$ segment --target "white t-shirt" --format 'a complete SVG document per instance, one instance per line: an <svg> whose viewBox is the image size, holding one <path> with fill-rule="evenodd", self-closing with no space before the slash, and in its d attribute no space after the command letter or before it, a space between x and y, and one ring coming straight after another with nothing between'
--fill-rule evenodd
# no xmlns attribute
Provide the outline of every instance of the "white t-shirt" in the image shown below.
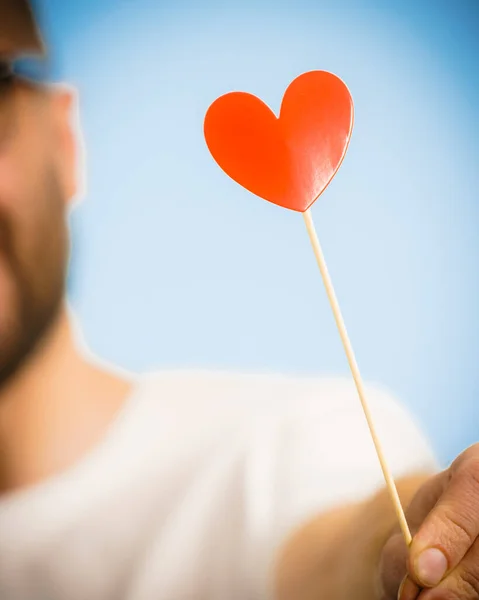
<svg viewBox="0 0 479 600"><path fill-rule="evenodd" d="M382 477L353 383L347 379L299 379L276 376L249 376L195 372L169 372L141 378L133 394L101 443L70 470L30 489L0 499L0 599L5 600L192 600L269 599L276 550L294 528L322 511L343 502L362 500L382 485ZM373 386L367 392L384 450L395 477L437 467L429 446L407 413L384 391Z"/></svg>

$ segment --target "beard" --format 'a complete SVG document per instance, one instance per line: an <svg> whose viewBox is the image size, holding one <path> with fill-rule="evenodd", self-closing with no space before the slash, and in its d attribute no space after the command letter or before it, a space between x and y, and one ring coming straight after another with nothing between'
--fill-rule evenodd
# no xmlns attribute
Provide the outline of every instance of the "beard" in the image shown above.
<svg viewBox="0 0 479 600"><path fill-rule="evenodd" d="M36 187L42 190L29 205L32 213L25 215L17 215L16 221L0 210L0 270L5 270L0 276L6 279L10 293L5 297L0 288L0 390L18 372L35 351L50 329L60 312L65 286L65 276L68 251L68 238L64 204L57 178L52 169L45 173L43 185ZM22 216L28 223L30 227L23 227Z"/></svg>

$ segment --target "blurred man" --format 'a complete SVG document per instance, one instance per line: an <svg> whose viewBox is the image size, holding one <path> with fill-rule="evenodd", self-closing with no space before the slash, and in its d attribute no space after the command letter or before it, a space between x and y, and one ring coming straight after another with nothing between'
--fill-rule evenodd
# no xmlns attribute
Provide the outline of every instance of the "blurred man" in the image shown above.
<svg viewBox="0 0 479 600"><path fill-rule="evenodd" d="M165 372L138 378L126 378L92 360L83 350L65 303L65 279L69 250L67 215L78 186L73 94L68 90L30 82L11 72L15 59L26 52L41 53L42 45L26 1L0 0L0 599L5 600L185 600L189 599L384 600L396 598L402 580L402 599L479 598L479 450L473 446L446 471L436 475L436 464L425 440L404 410L381 389L369 388L371 407L415 535L409 553L401 540L352 383L340 380L307 380L194 372Z"/></svg>

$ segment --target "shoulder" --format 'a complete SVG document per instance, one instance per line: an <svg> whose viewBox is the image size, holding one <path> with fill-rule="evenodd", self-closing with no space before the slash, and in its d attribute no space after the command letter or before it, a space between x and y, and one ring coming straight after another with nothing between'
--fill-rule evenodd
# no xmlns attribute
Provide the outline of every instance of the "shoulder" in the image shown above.
<svg viewBox="0 0 479 600"><path fill-rule="evenodd" d="M262 580L278 547L296 527L318 514L344 503L357 502L371 494L382 485L382 476L354 384L349 378L294 376L197 370L171 370L150 373L139 378L137 401L141 406L138 431L147 438L148 423L161 423L165 438L158 434L158 428L152 426L153 447L164 452L166 443L172 470L182 472L180 459L186 455L194 470L193 484L204 474L211 505L213 494L218 493L218 514L227 506L229 520L235 505L242 512L238 517L246 528L250 542L249 551L255 563L251 570ZM423 432L402 404L384 387L368 384L366 391L376 427L395 477L434 468L434 458ZM156 454L159 458L148 462L164 466L164 454Z"/></svg>
<svg viewBox="0 0 479 600"><path fill-rule="evenodd" d="M212 420L220 427L245 427L259 430L265 437L267 431L274 432L275 439L291 443L297 439L303 448L312 443L317 448L334 448L336 453L351 452L354 447L359 454L364 450L370 457L373 450L370 436L355 386L350 377L317 377L254 373L245 373L199 370L171 370L150 373L142 377L139 388L144 401L148 403L151 411L158 411L196 422L198 426ZM392 457L400 462L408 454L426 456L429 464L431 455L428 442L417 420L390 391L379 385L369 383L366 388L367 403L371 411L377 432Z"/></svg>
<svg viewBox="0 0 479 600"><path fill-rule="evenodd" d="M148 398L153 405L162 406L170 405L179 410L187 410L192 412L217 411L221 414L231 413L248 418L279 415L287 417L305 414L323 414L340 409L356 401L354 386L345 378L313 377L292 376L270 373L243 373L224 371L178 369L174 370L152 372L142 376L138 382L142 395ZM384 396L384 392L374 389L373 397Z"/></svg>
<svg viewBox="0 0 479 600"><path fill-rule="evenodd" d="M152 372L138 378L138 386L144 396L148 397L152 403L160 405L172 403L179 408L201 411L210 408L222 411L232 411L242 413L246 416L279 414L287 418L304 415L325 415L349 411L355 414L361 414L361 407L353 381L349 377L309 376L296 376L271 373L243 373L223 371L178 369ZM396 418L411 418L404 406L385 387L374 384L367 384L366 389L368 403L376 413L387 413Z"/></svg>
<svg viewBox="0 0 479 600"><path fill-rule="evenodd" d="M178 370L147 375L145 382L151 402L169 410L208 430L221 430L227 434L238 429L244 430L254 452L272 452L283 473L292 480L302 477L302 471L321 470L325 472L349 473L353 481L361 479L380 482L381 474L371 437L354 382L349 377L319 377L190 370ZM368 384L365 389L376 432L395 476L437 469L436 459L426 434L414 416L386 387L376 384Z"/></svg>

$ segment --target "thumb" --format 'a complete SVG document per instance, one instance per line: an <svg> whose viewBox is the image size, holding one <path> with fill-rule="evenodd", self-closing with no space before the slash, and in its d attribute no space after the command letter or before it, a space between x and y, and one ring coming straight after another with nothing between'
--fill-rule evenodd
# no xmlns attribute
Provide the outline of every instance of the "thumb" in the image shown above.
<svg viewBox="0 0 479 600"><path fill-rule="evenodd" d="M479 501L479 477L478 468L479 464L477 460L473 462L463 461L458 468L448 473L449 483L437 502L420 527L412 542L409 560L409 570L412 577L421 587L433 587L439 584L448 572L455 568L463 558L479 534L479 520L476 515L477 508Z"/></svg>

